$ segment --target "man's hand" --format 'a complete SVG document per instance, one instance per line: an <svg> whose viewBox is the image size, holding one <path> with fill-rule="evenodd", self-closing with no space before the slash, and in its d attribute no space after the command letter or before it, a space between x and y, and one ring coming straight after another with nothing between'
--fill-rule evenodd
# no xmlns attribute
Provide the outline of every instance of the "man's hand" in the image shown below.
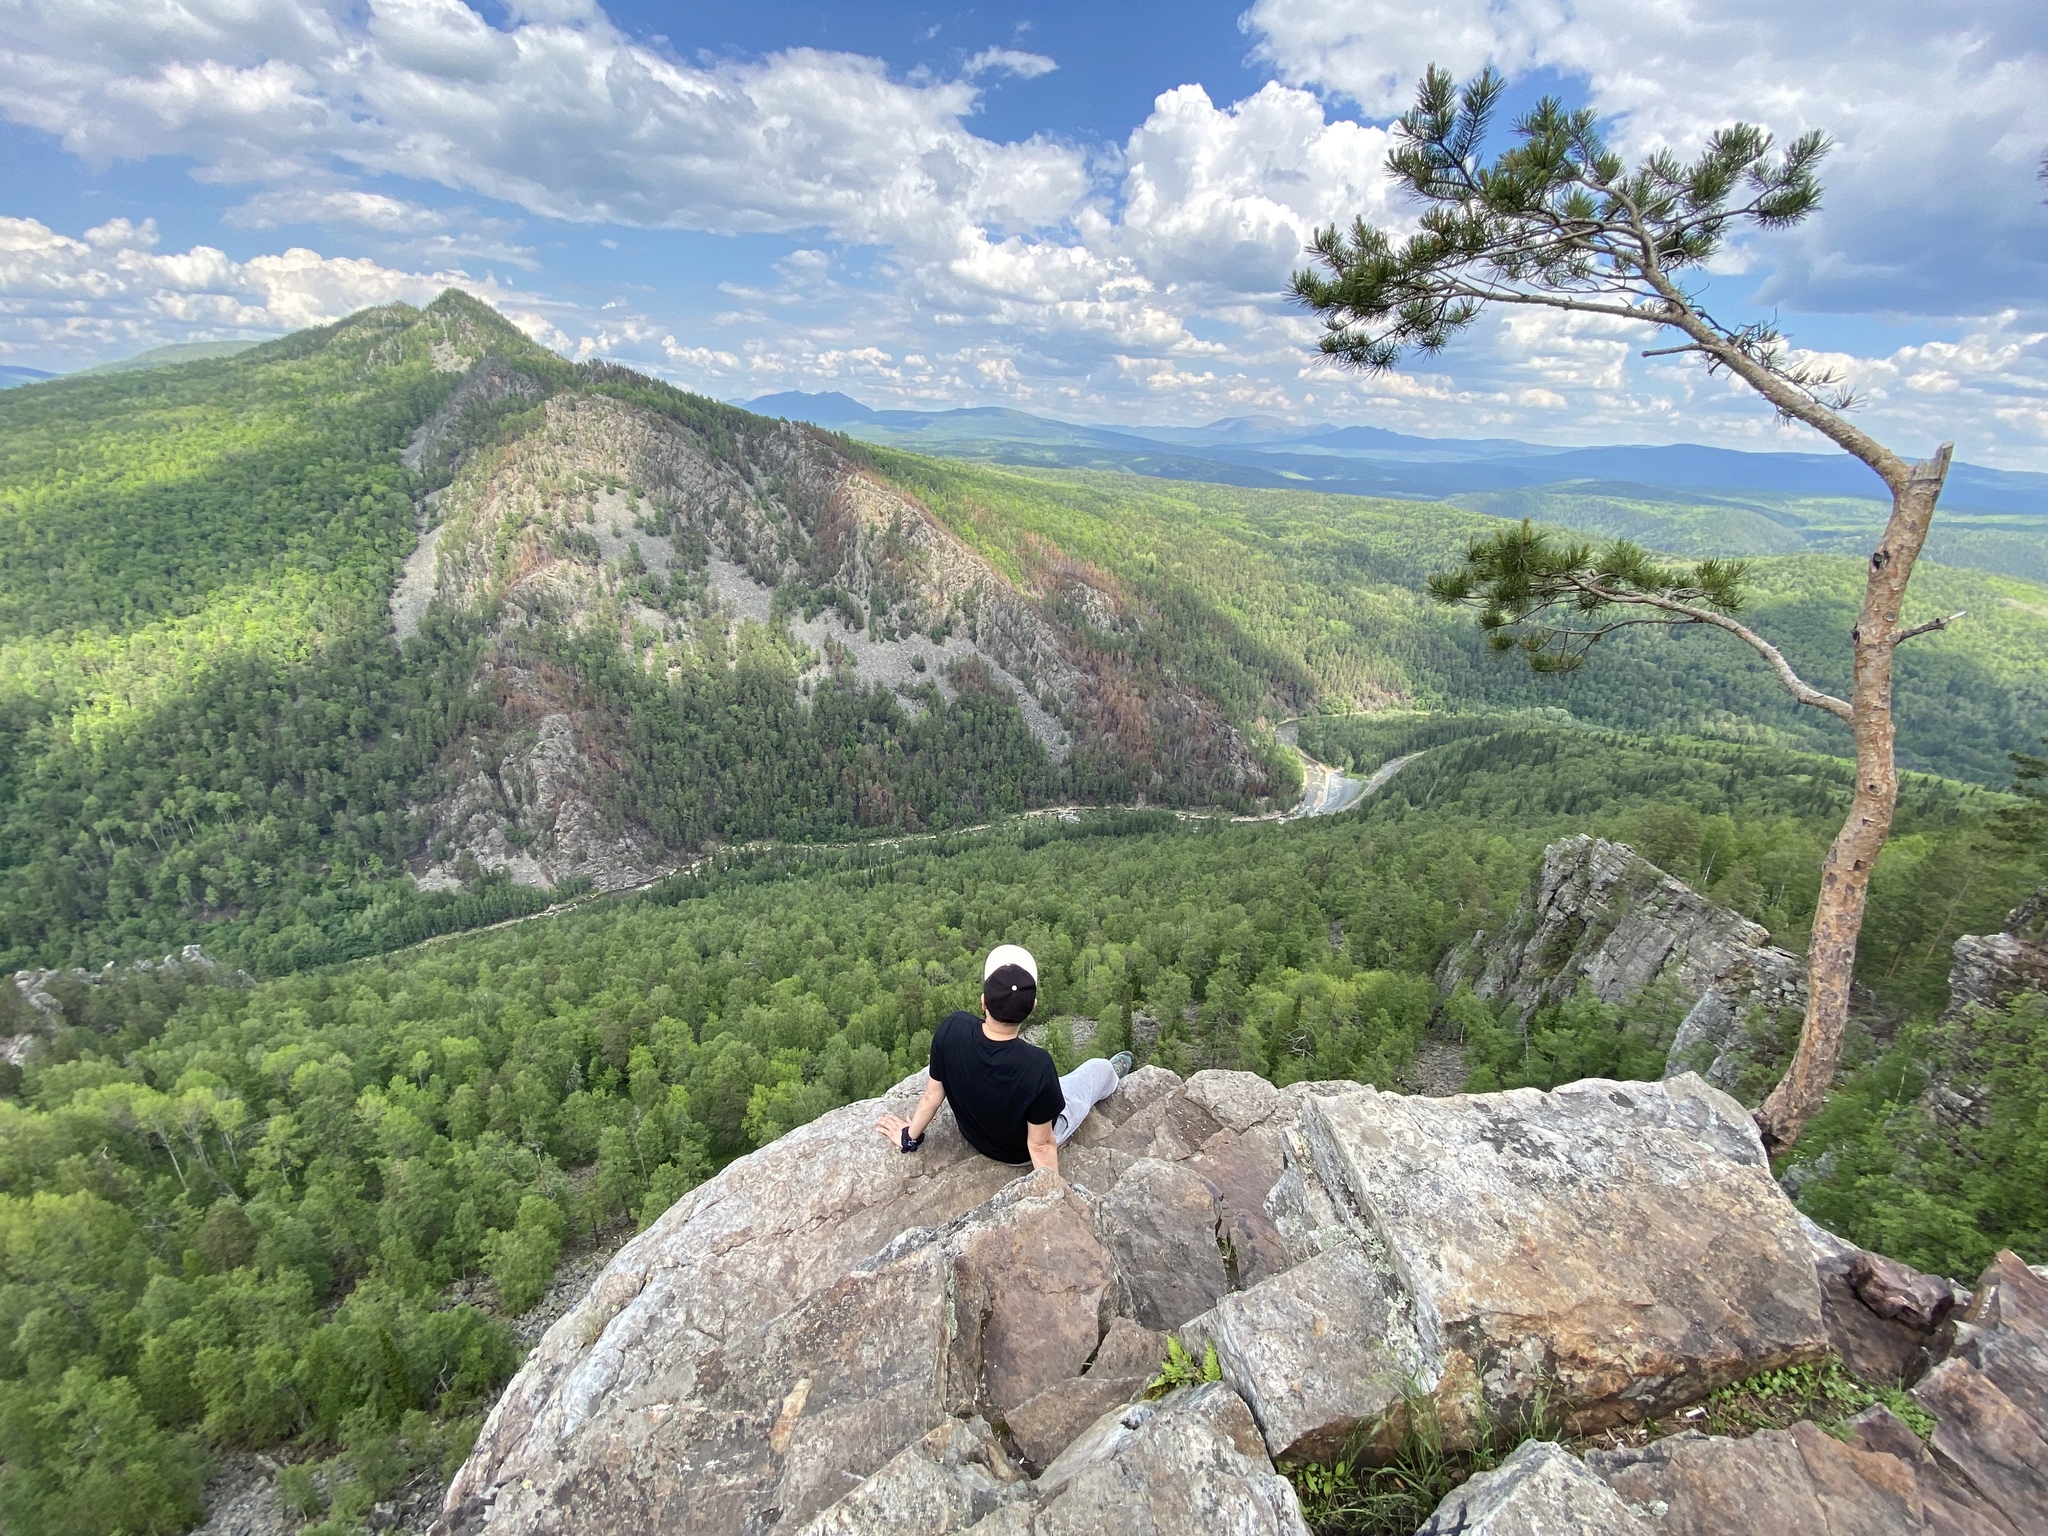
<svg viewBox="0 0 2048 1536"><path fill-rule="evenodd" d="M900 1150L902 1145L902 1133L907 1126L912 1142L920 1140L946 1098L944 1083L929 1078L919 1101L909 1119L891 1115L882 1116L875 1122L877 1131L894 1146Z"/></svg>

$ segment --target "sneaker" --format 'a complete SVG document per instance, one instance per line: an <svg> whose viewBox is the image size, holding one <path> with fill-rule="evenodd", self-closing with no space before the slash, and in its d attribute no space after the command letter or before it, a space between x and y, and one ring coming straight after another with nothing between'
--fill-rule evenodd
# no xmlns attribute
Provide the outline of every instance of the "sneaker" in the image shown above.
<svg viewBox="0 0 2048 1536"><path fill-rule="evenodd" d="M1133 1056L1128 1052L1118 1052L1110 1058L1110 1063L1118 1079L1122 1079L1132 1071L1135 1065Z"/></svg>

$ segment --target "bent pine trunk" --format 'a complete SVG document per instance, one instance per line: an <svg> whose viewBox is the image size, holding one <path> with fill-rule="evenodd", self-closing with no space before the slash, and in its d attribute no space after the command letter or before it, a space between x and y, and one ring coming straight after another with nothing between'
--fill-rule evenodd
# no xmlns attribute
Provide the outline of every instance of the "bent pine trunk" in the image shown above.
<svg viewBox="0 0 2048 1536"><path fill-rule="evenodd" d="M1951 448L1945 444L1930 461L1914 465L1894 491L1894 505L1881 543L1870 559L1866 593L1852 638L1854 666L1850 722L1855 744L1856 776L1849 813L1826 858L1807 959L1808 1000L1799 1043L1791 1066L1757 1112L1756 1120L1768 1153L1789 1149L1825 1099L1839 1062L1848 1013L1858 937L1864 920L1870 876L1893 821L1898 792L1891 676L1908 582L1924 544L1948 467Z"/></svg>

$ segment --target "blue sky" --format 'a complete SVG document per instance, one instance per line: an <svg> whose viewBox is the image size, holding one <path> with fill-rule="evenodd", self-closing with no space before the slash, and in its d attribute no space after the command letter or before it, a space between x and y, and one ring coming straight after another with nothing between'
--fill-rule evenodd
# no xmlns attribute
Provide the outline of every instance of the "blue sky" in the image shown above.
<svg viewBox="0 0 2048 1536"><path fill-rule="evenodd" d="M1519 313L1483 322L1444 355L1372 380L1330 371L1312 356L1314 325L1279 297L1309 230L1359 211L1398 228L1414 213L1385 183L1386 128L1427 64L1503 70L1520 102L1551 90L1596 107L1623 148L1695 147L1716 125L1748 117L1786 136L1817 126L1837 138L1823 213L1801 229L1736 247L1711 277L1717 310L1769 318L1860 386L1867 426L1916 454L1947 435L1974 461L2048 470L2048 209L2036 174L2048 149L2048 9L2031 0L1971 5L1797 0L1289 0L952 7L763 3L718 8L578 0L0 0L0 361L60 371L170 341L272 333L460 283L569 356L610 356L722 398L837 388L877 406L1009 405L1080 421L1190 423L1243 414L1563 442L1695 440L1759 448L1816 446L1724 380L1637 353L1648 340L1614 324Z"/></svg>

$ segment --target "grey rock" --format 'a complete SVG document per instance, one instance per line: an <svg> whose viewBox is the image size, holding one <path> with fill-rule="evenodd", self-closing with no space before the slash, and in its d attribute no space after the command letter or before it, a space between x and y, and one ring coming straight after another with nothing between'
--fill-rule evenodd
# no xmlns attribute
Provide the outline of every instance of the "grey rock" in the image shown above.
<svg viewBox="0 0 2048 1536"><path fill-rule="evenodd" d="M2005 1007L2026 994L2048 992L2048 891L2048 886L2010 914L2004 932L1987 935L1965 935L1956 941L1949 982L1950 1002L1941 1019L1947 1030L1943 1049L1918 1103L1935 1122L1952 1129L1984 1127L1989 1104L1990 1059L1980 1028L1983 1015Z"/></svg>
<svg viewBox="0 0 2048 1536"><path fill-rule="evenodd" d="M2002 932L1990 935L1965 935L1956 941L1950 979L1949 1018L1971 1009L1995 1009L2022 991L2048 991L2048 886L2010 913Z"/></svg>
<svg viewBox="0 0 2048 1536"><path fill-rule="evenodd" d="M1668 1075L1696 1069L1714 1086L1754 1100L1776 1080L1786 1058L1787 1026L1805 1010L1804 966L1798 957L1770 944L1767 930L1700 895L1620 843L1579 835L1551 845L1529 889L1506 925L1451 952L1438 973L1444 991L1468 980L1478 996L1510 1002L1526 1022L1543 1003L1564 1001L1585 985L1604 1002L1624 1006L1661 993L1681 1016L1668 1040ZM1883 1035L1887 1026L1873 1016L1865 998L1855 1020L1858 1029Z"/></svg>
<svg viewBox="0 0 2048 1536"><path fill-rule="evenodd" d="M1921 1513L1932 1536L2018 1536L2008 1521L1983 1499L1965 1479L1938 1463L1913 1430L1882 1404L1875 1404L1859 1413L1847 1424L1847 1442L1860 1450L1886 1454L1911 1471L1919 1496Z"/></svg>
<svg viewBox="0 0 2048 1536"><path fill-rule="evenodd" d="M2031 1419L1998 1385L1966 1359L1952 1358L1939 1365L1913 1390L1914 1399L1938 1417L1930 1445L1937 1459L2003 1515L2015 1530L2025 1532L2048 1530L2048 1442L2039 1423Z"/></svg>
<svg viewBox="0 0 2048 1536"><path fill-rule="evenodd" d="M1569 1452L1552 1442L1531 1440L1516 1449L1499 1467L1474 1477L1448 1495L1417 1532L1416 1536L1578 1536L1650 1536L1651 1530L1610 1487Z"/></svg>
<svg viewBox="0 0 2048 1536"><path fill-rule="evenodd" d="M1803 1421L1788 1431L1766 1430L1744 1439L1709 1437L1692 1430L1639 1448L1588 1452L1585 1463L1631 1506L1653 1514L1653 1530L1679 1536L1752 1536L1760 1531L1791 1536L1921 1536L1927 1529L1923 1501L1912 1469L1889 1454L1852 1448Z"/></svg>
<svg viewBox="0 0 2048 1536"><path fill-rule="evenodd" d="M988 1388L979 1328L960 1328L962 1290L977 1320L1001 1252L1019 1244L1012 1227L1028 1214L1093 1256L1106 1287L1109 1261L1092 1239L1092 1216L1069 1191L1049 1192L974 1154L942 1112L917 1158L894 1153L870 1127L879 1111L905 1112L922 1082L920 1074L883 1099L836 1110L739 1161L686 1196L615 1257L584 1301L551 1328L500 1399L443 1504L450 1528L539 1531L645 1526L660 1510L677 1531L735 1529L768 1509L823 1508L956 1408L971 1413ZM1020 1401L1044 1384L1007 1371L1012 1346L999 1337L992 1352L997 1391ZM1081 1301L1072 1295L1027 1298L1063 1329ZM1077 1373L1097 1343L1093 1333L1056 1364L1058 1373ZM980 1208L979 1220L949 1232L955 1220Z"/></svg>
<svg viewBox="0 0 2048 1536"><path fill-rule="evenodd" d="M2048 1437L2048 1278L2023 1263L2008 1249L1999 1253L1982 1275L1957 1328L1957 1355L1973 1364Z"/></svg>
<svg viewBox="0 0 2048 1536"><path fill-rule="evenodd" d="M1911 1386L1949 1352L1955 1332L1947 1317L1968 1297L1945 1279L1923 1275L1869 1252L1826 1231L1802 1215L1799 1223L1810 1245L1822 1294L1823 1320L1831 1343L1854 1373L1868 1381Z"/></svg>
<svg viewBox="0 0 2048 1536"><path fill-rule="evenodd" d="M1184 1089L1187 1098L1202 1108L1222 1127L1241 1133L1272 1122L1277 1114L1284 1114L1285 1102L1282 1092L1256 1073L1238 1071L1204 1070L1189 1076Z"/></svg>
<svg viewBox="0 0 2048 1536"><path fill-rule="evenodd" d="M1658 1532L1776 1530L1752 1502L1715 1504L1733 1479L1866 1522L1825 1528L2015 1536L2033 1516L2034 1409L2048 1335L2048 1281L2004 1254L1956 1320L1960 1292L1804 1225L1772 1180L1748 1115L1697 1077L1419 1100L1339 1083L1266 1090L1236 1074L1203 1074L1189 1085L1155 1071L1134 1074L1062 1154L1073 1183L980 1160L942 1112L917 1158L894 1153L871 1128L878 1113L907 1109L923 1078L815 1121L708 1180L614 1257L581 1303L550 1328L491 1416L444 1503L442 1530L481 1533L673 1531L678 1536L978 1533L982 1536L1306 1531L1279 1459L1385 1452L1362 1432L1398 1433L1407 1399L1425 1398L1454 1446L1543 1404L1587 1431L1668 1411L1732 1379L1820 1353L1848 1313L1882 1342L1890 1329L1930 1359L1953 1331L1958 1355L1918 1387L1941 1420L1929 1454L1896 1422L1867 1414L1850 1449L1800 1428L1737 1452L1694 1435L1592 1469L1626 1501L1657 1485L1634 1517ZM1474 1531L1629 1530L1562 1452L1532 1450L1462 1493ZM1137 1402L1162 1362L1169 1320L1199 1302L1179 1331L1195 1350L1214 1344L1224 1380Z"/></svg>
<svg viewBox="0 0 2048 1536"><path fill-rule="evenodd" d="M1272 1469L1251 1414L1227 1385L1211 1383L1175 1392L1156 1404L1139 1404L1103 1417L1046 1470L1034 1490L1038 1507L1029 1529L1033 1536L1179 1536L1200 1531L1205 1536L1309 1536L1292 1486Z"/></svg>
<svg viewBox="0 0 2048 1536"><path fill-rule="evenodd" d="M1167 1355L1167 1335L1146 1328L1129 1318L1120 1317L1112 1321L1089 1368L1090 1372L1113 1376L1144 1375L1149 1379L1158 1373Z"/></svg>
<svg viewBox="0 0 2048 1536"><path fill-rule="evenodd" d="M1410 1382L1429 1379L1434 1361L1416 1334L1397 1281L1354 1244L1322 1253L1244 1292L1225 1297L1213 1311L1191 1321L1182 1331L1194 1352L1213 1344L1223 1376L1252 1409L1270 1454L1278 1461L1328 1459L1343 1451L1353 1438L1402 1401Z"/></svg>
<svg viewBox="0 0 2048 1536"><path fill-rule="evenodd" d="M1200 1150L1222 1126L1200 1105L1178 1091L1150 1101L1101 1138L1099 1145L1132 1159L1153 1158L1177 1162ZM1121 1088L1116 1098L1124 1096Z"/></svg>
<svg viewBox="0 0 2048 1536"><path fill-rule="evenodd" d="M1230 1290L1230 1279L1219 1242L1218 1192L1187 1165L1148 1157L1135 1160L1101 1201L1099 1232L1127 1286L1137 1320L1149 1328L1169 1331L1212 1306Z"/></svg>
<svg viewBox="0 0 2048 1536"><path fill-rule="evenodd" d="M1141 1398L1157 1369L1140 1374L1091 1370L1087 1375L1056 1382L1008 1412L1005 1426L1021 1457L1033 1468L1045 1468L1084 1430L1110 1411Z"/></svg>
<svg viewBox="0 0 2048 1536"><path fill-rule="evenodd" d="M821 1512L802 1528L801 1536L933 1536L964 1529L982 1519L1019 1491L1024 1475L1009 1462L985 1421L950 1419L901 1452L857 1488Z"/></svg>
<svg viewBox="0 0 2048 1536"><path fill-rule="evenodd" d="M1414 1348L1413 1388L1431 1399L1453 1438L1486 1414L1511 1420L1541 1397L1588 1429L1653 1416L1763 1368L1815 1357L1827 1347L1816 1267L1796 1213L1771 1179L1752 1122L1739 1105L1690 1074L1656 1084L1588 1081L1559 1088L1423 1100L1365 1092L1305 1100L1289 1140L1296 1180L1275 1193L1293 1240L1320 1249L1331 1279L1306 1300L1289 1294L1307 1287L1303 1264L1218 1305L1216 1337L1227 1375L1276 1434L1275 1454L1307 1454L1355 1424L1390 1389L1351 1367L1330 1374L1368 1382L1351 1397L1316 1405L1331 1418L1319 1431L1299 1394L1287 1395L1278 1361L1262 1367L1226 1321L1259 1306L1339 1319L1338 1333L1365 1325L1343 1313L1345 1289L1398 1361ZM1342 1259L1334 1233L1349 1228L1358 1257ZM1259 1352L1302 1347L1282 1343L1260 1326Z"/></svg>
<svg viewBox="0 0 2048 1536"><path fill-rule="evenodd" d="M1111 1317L1116 1276L1111 1257L1094 1239L1094 1213L1051 1173L1034 1174L963 1224L951 1247L955 1255L947 1323L957 1359L970 1360L970 1348L978 1354L978 1407L997 1419L1050 1386L1080 1375L1096 1352ZM1010 1219L998 1207L1014 1194L1025 1211L1024 1192L1032 1192L1029 1219Z"/></svg>

